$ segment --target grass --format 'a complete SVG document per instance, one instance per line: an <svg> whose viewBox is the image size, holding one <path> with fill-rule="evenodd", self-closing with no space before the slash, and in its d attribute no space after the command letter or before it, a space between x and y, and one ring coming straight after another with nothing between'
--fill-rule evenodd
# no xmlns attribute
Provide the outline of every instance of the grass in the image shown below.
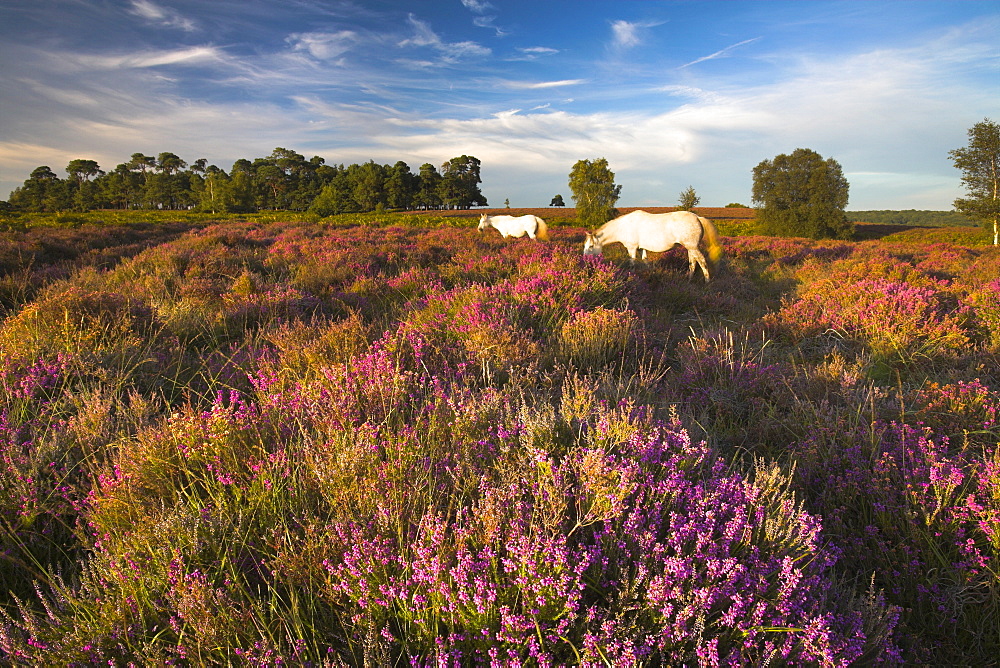
<svg viewBox="0 0 1000 668"><path fill-rule="evenodd" d="M485 665L869 664L988 664L1000 648L999 566L1000 280L997 249L932 228L863 242L819 242L738 234L746 223L725 227L726 257L711 283L687 282L683 255L672 251L641 267L617 257L583 258L581 229L555 224L551 242L505 241L455 216L372 214L309 221L282 216L115 222L119 245L106 224L7 232L22 251L5 256L0 353L0 601L0 655L10 664Z"/></svg>

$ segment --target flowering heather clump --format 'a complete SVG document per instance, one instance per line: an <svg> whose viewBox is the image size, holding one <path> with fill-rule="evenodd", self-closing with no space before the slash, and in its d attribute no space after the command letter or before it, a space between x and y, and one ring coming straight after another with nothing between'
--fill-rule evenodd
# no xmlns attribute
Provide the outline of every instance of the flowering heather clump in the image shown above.
<svg viewBox="0 0 1000 668"><path fill-rule="evenodd" d="M641 323L634 312L600 308L589 311L579 311L572 315L568 321L563 324L557 340L557 359L581 369L598 368L613 362L624 363L625 356L641 333Z"/></svg>
<svg viewBox="0 0 1000 668"><path fill-rule="evenodd" d="M846 666L865 650L861 611L838 608L828 597L832 585L825 575L832 560L819 549L819 524L796 506L778 478L757 484L733 474L675 425L651 423L626 411L601 411L586 423L584 441L569 445L564 456L532 447L527 432L511 442L515 477L480 482L477 502L455 511L451 521L435 510L413 519L403 534L394 515L381 511L367 522L351 520L334 531L342 550L324 560L331 601L346 597L357 612L351 617L359 642L373 631L391 655L436 656L438 661L503 665L559 665L570 661L626 663L702 661L719 666L778 659Z"/></svg>
<svg viewBox="0 0 1000 668"><path fill-rule="evenodd" d="M944 290L875 278L845 283L832 279L812 283L799 294L798 299L784 306L777 320L799 336L813 336L830 330L865 344L877 357L888 360L899 359L905 361L956 354L970 342L964 327L969 318L968 309L957 304L955 298Z"/></svg>
<svg viewBox="0 0 1000 668"><path fill-rule="evenodd" d="M668 399L684 407L684 412L701 421L711 421L715 428L712 435L724 442L740 443L750 437L759 445L766 445L766 432L780 422L769 407L776 405L787 405L788 401L779 367L768 360L766 340L753 341L749 336L739 341L731 331L725 330L697 337L693 336L678 346L675 353L679 361L678 373L667 386Z"/></svg>
<svg viewBox="0 0 1000 668"><path fill-rule="evenodd" d="M996 279L975 290L967 297L966 302L972 307L976 320L983 331L983 337L993 352L1000 353L1000 279Z"/></svg>
<svg viewBox="0 0 1000 668"><path fill-rule="evenodd" d="M100 357L125 357L131 351L145 347L145 338L151 335L155 327L155 322L148 307L121 294L71 288L56 291L29 305L16 315L8 319L0 330L0 348L10 354L28 357L64 353L91 358Z"/></svg>
<svg viewBox="0 0 1000 668"><path fill-rule="evenodd" d="M985 449L953 445L948 437L934 435L933 430L895 423L876 423L849 433L816 433L811 439L794 445L798 482L812 510L824 516L825 529L838 540L847 568L870 568L891 598L910 611L903 619L921 633L923 651L942 651L942 657L993 632L993 621L1000 610L1000 603L990 594L1000 562L997 550L996 446Z"/></svg>
<svg viewBox="0 0 1000 668"><path fill-rule="evenodd" d="M2 601L18 590L18 579L25 577L14 565L58 551L74 515L75 490L69 486L70 479L77 476L73 470L74 458L58 451L67 444L59 441L58 436L67 429L64 393L72 361L67 354L58 354L52 360L40 359L30 362L0 357L0 530L0 549L6 558L0 561L0 572L8 586Z"/></svg>
<svg viewBox="0 0 1000 668"><path fill-rule="evenodd" d="M997 421L1000 414L1000 395L976 379L972 381L941 385L934 383L927 385L918 392L914 400L916 417L922 425L930 427L940 433L956 437L962 434L985 437L988 446L1000 431L1000 425Z"/></svg>

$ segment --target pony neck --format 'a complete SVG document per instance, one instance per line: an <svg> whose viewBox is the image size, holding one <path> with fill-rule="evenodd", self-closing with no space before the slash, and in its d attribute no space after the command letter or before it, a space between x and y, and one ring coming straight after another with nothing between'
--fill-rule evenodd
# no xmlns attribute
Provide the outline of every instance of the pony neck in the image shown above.
<svg viewBox="0 0 1000 668"><path fill-rule="evenodd" d="M615 219L607 222L596 230L593 234L598 239L606 235L615 233L617 229L618 225L617 219Z"/></svg>

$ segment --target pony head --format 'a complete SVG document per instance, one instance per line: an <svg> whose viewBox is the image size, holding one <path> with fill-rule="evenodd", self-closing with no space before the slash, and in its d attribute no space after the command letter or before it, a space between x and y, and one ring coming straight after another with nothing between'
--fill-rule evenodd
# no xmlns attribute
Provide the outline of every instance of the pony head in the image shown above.
<svg viewBox="0 0 1000 668"><path fill-rule="evenodd" d="M489 227L489 218L487 214L483 213L481 216L478 228L480 232Z"/></svg>
<svg viewBox="0 0 1000 668"><path fill-rule="evenodd" d="M583 249L583 254L587 256L601 255L603 247L601 240L594 234L587 233Z"/></svg>

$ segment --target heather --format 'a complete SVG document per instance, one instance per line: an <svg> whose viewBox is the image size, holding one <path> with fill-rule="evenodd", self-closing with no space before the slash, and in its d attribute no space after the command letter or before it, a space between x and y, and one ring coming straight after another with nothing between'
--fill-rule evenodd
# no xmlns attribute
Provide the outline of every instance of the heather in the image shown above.
<svg viewBox="0 0 1000 668"><path fill-rule="evenodd" d="M74 258L38 259L11 269L28 287L12 293L0 331L0 573L7 586L0 599L0 656L13 665L754 665L985 664L1000 650L1000 453L1000 277L993 247L914 237L856 242L737 236L725 237L726 259L711 283L688 282L683 254L672 251L636 268L618 256L582 257L583 229L558 225L549 244L476 233L473 219L379 214L306 221L262 217L201 223L163 238L108 244L95 232L93 263L83 239Z"/></svg>

